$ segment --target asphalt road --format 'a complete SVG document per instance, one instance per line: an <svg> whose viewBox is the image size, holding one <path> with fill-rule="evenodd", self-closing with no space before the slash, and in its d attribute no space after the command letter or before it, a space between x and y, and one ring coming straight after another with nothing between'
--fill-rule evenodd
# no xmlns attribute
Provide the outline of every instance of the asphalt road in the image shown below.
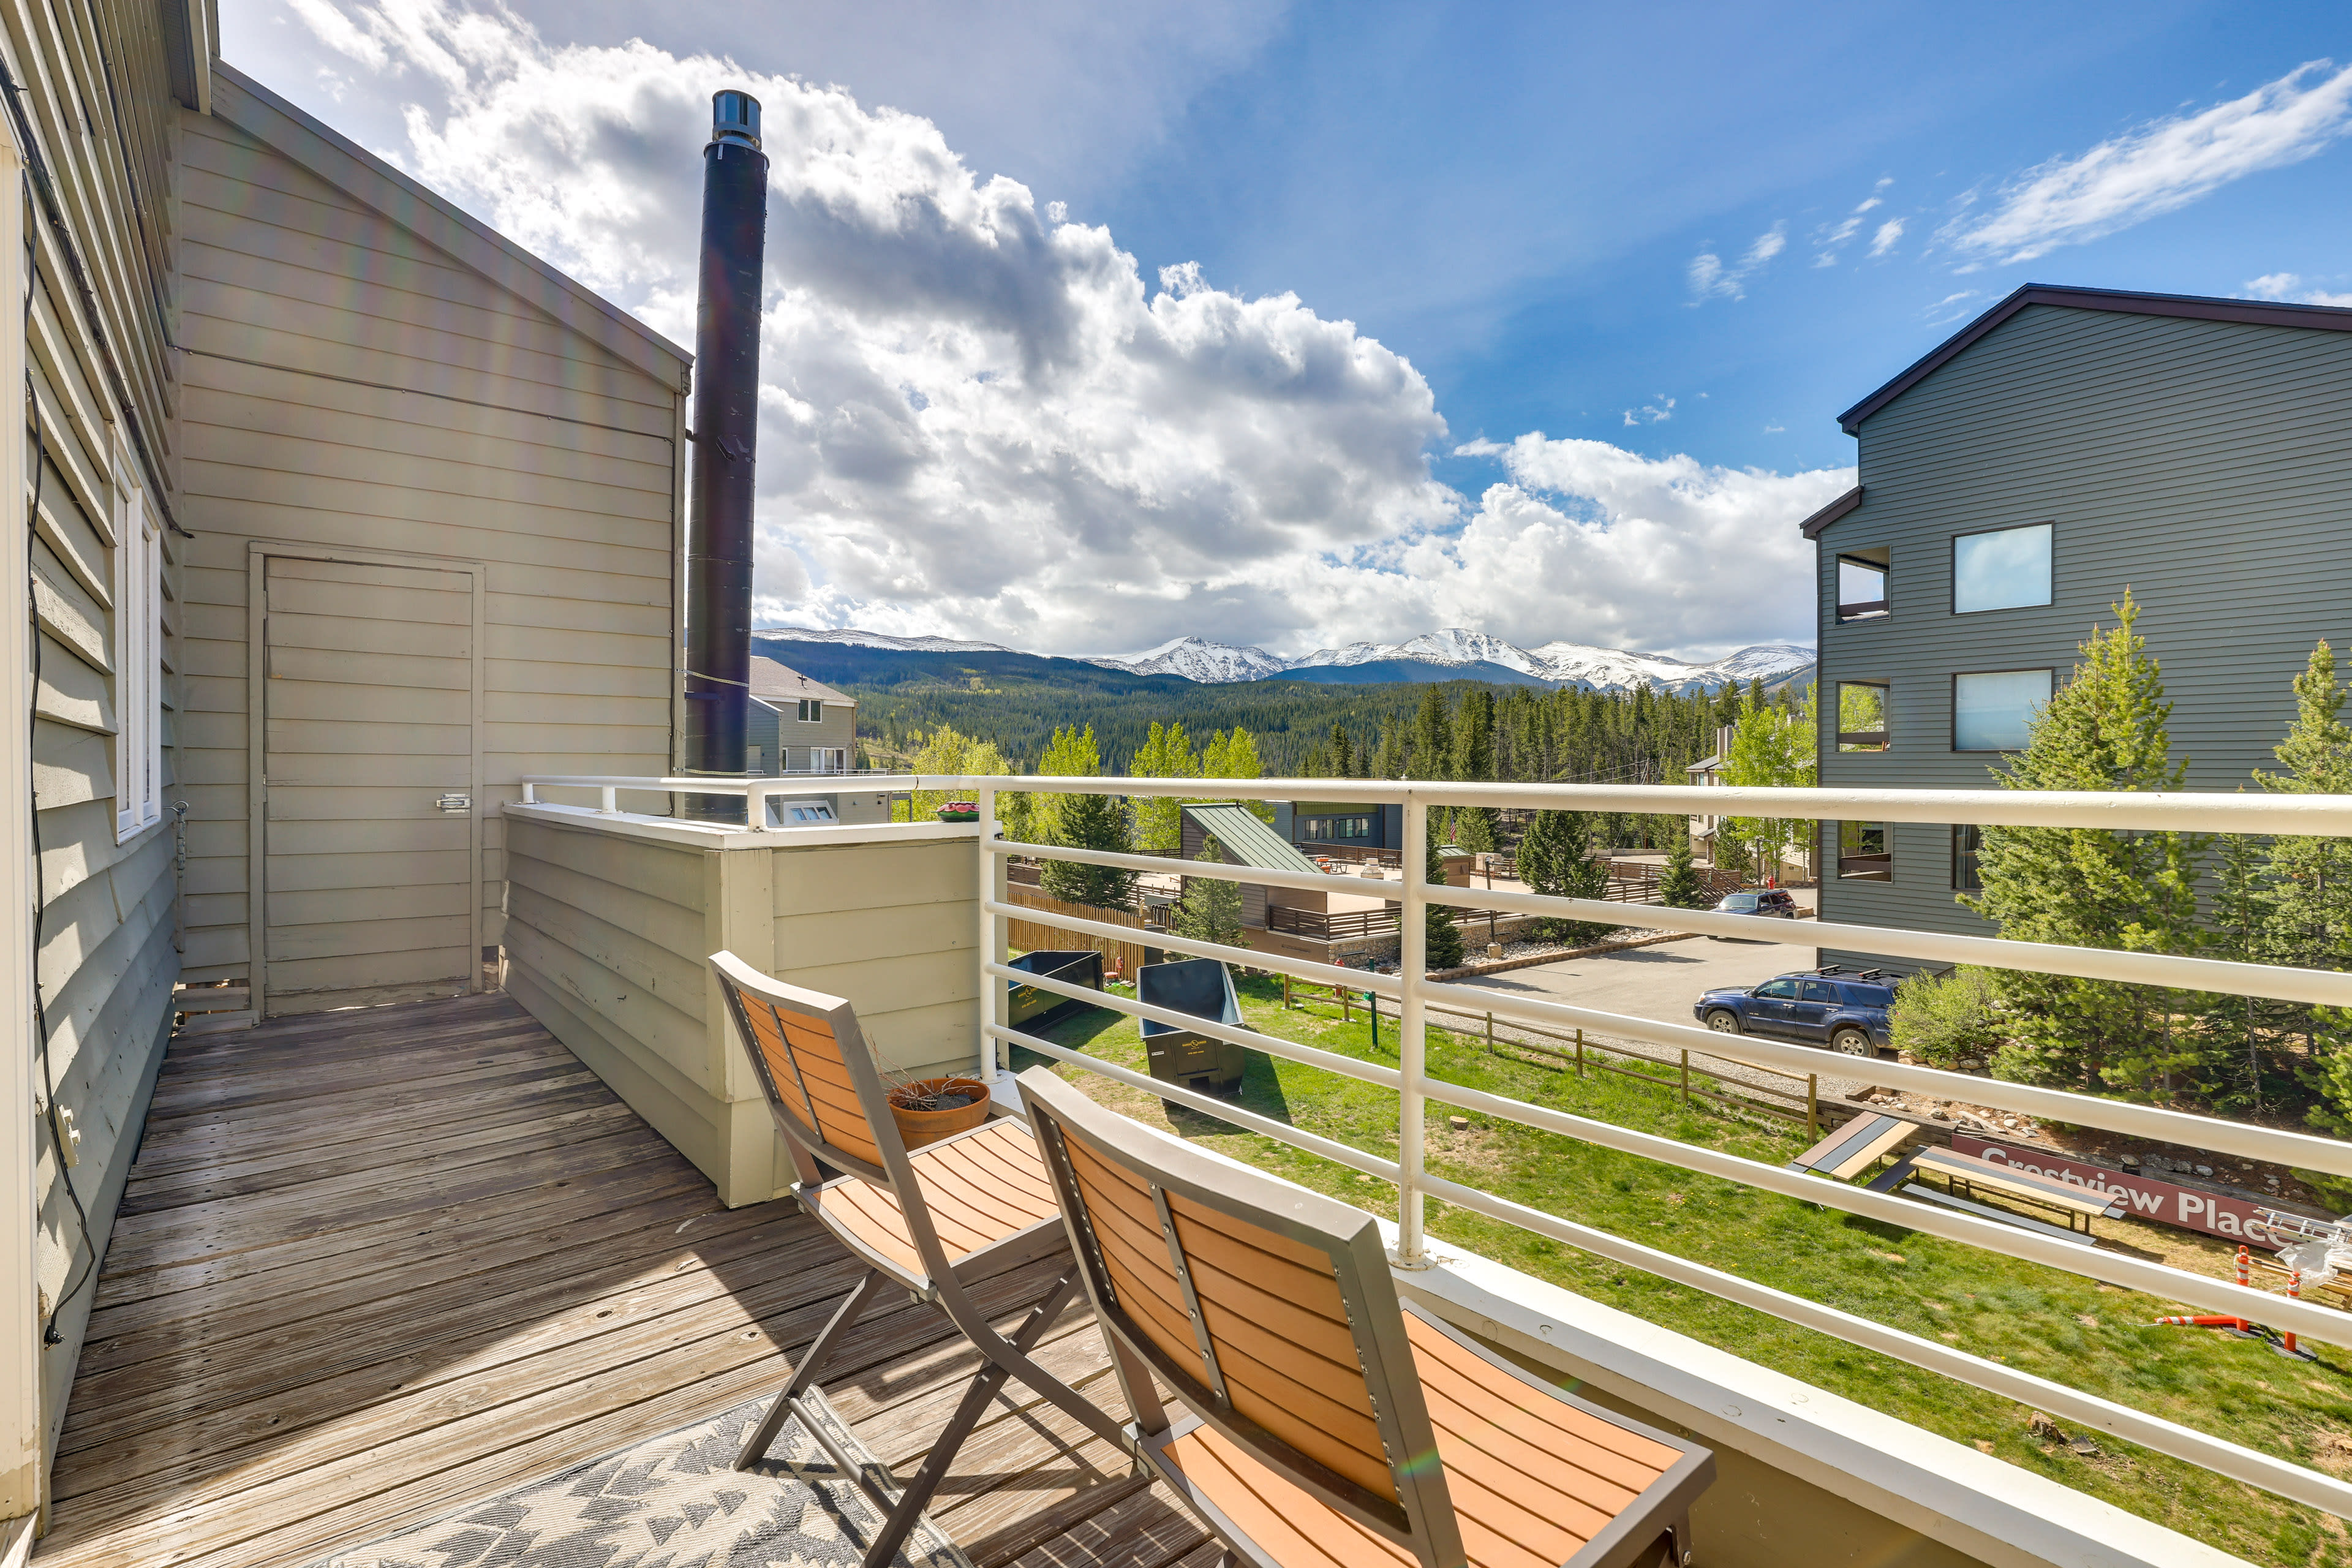
<svg viewBox="0 0 2352 1568"><path fill-rule="evenodd" d="M1694 937L1658 945L1461 980L1458 984L1507 991L1669 1023L1695 1025L1691 1005L1700 992L1720 985L1750 985L1781 973L1810 967L1815 955L1811 948L1781 944L1720 942ZM1820 1092L1842 1096L1869 1080L1830 1077L1830 1068L1849 1060L1823 1049ZM1675 1058L1666 1047L1623 1040L1607 1040L1611 1049L1664 1059ZM1744 1077L1747 1069L1727 1065L1718 1069L1727 1077ZM1752 1081L1779 1083L1782 1080L1757 1078Z"/></svg>

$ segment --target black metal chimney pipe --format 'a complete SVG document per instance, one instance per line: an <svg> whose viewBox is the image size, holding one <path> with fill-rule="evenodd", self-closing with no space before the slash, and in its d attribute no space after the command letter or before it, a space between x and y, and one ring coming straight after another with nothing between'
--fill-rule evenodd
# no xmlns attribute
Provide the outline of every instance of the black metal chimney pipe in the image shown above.
<svg viewBox="0 0 2352 1568"><path fill-rule="evenodd" d="M744 92L730 89L714 94L712 137L706 147L697 334L692 400L693 450L687 560L687 599L682 770L688 775L742 776L746 772L748 689L753 569L753 514L761 291L768 160L760 148L760 103ZM704 819L742 821L743 803L719 796L682 796L681 815Z"/></svg>

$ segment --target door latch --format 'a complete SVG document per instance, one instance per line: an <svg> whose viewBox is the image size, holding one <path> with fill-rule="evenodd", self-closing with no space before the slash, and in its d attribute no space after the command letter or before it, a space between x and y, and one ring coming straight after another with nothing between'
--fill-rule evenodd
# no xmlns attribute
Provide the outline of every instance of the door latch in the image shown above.
<svg viewBox="0 0 2352 1568"><path fill-rule="evenodd" d="M461 794L446 794L436 798L435 805L441 813L452 815L468 813L471 808L471 796Z"/></svg>

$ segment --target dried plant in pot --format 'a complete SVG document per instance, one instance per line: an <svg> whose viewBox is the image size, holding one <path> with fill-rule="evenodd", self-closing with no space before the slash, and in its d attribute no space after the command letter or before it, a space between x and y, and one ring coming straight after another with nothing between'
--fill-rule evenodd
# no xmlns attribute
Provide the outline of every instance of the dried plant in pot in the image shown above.
<svg viewBox="0 0 2352 1568"><path fill-rule="evenodd" d="M968 1077L953 1076L918 1079L894 1079L886 1095L905 1147L910 1152L982 1124L990 1110L990 1092L985 1084Z"/></svg>

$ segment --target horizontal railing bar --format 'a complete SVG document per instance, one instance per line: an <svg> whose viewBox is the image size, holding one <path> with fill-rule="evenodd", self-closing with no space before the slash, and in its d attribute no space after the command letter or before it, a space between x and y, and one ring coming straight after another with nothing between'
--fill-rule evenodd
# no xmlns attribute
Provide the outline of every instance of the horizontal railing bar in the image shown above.
<svg viewBox="0 0 2352 1568"><path fill-rule="evenodd" d="M1806 820L1852 820L2084 828L2118 831L2194 831L2352 837L2352 795L2189 792L1978 790L1605 784L1314 779L1169 779L1098 776L988 775L984 784L1002 793L1092 794L1196 800L1296 800L1394 804L1409 799L1425 806L1471 805L1669 816L1734 816ZM935 792L977 789L983 778L971 775L918 775L914 787Z"/></svg>
<svg viewBox="0 0 2352 1568"><path fill-rule="evenodd" d="M1137 1017L1198 1033L1391 1089L1401 1087L1402 1076L1396 1069L1308 1047L1253 1030L1064 981L1055 976L1036 975L992 962L984 966L987 973Z"/></svg>
<svg viewBox="0 0 2352 1568"><path fill-rule="evenodd" d="M1175 1084L1161 1081L1087 1055L992 1023L984 1026L987 1036L1092 1071L1133 1088L1363 1172L1394 1183L1402 1177L1400 1164L1363 1152L1346 1144L1282 1123L1231 1103Z"/></svg>
<svg viewBox="0 0 2352 1568"><path fill-rule="evenodd" d="M1968 1245L1994 1253L2228 1314L2254 1318L2332 1343L2352 1347L2352 1314L2079 1244L1857 1186L1476 1089L1432 1077L1424 1081L1428 1098L1586 1142Z"/></svg>
<svg viewBox="0 0 2352 1568"><path fill-rule="evenodd" d="M1432 884L1423 893L1428 901L1458 908L1494 908L1516 913L1574 917L1580 920L1813 947L1852 946L1884 954L2191 991L2223 993L2352 1008L2352 972L2336 972L1867 926L1739 915L1491 889L1467 889Z"/></svg>
<svg viewBox="0 0 2352 1568"><path fill-rule="evenodd" d="M1402 994L1402 979L1397 976L1346 968L1284 955L1203 942L1166 932L1117 925L992 900L983 900L983 912L1129 944L1152 947L1289 973L1296 977L1360 991L1369 990L1396 1001Z"/></svg>
<svg viewBox="0 0 2352 1568"><path fill-rule="evenodd" d="M1428 1194L1463 1208L1874 1351L2059 1416L2338 1516L2352 1504L2352 1487L2319 1472L1902 1331L1563 1219L1436 1175L1423 1175Z"/></svg>
<svg viewBox="0 0 2352 1568"><path fill-rule="evenodd" d="M2352 1176L2352 1143L2311 1134L2265 1128L2146 1105L1880 1059L1856 1068L1887 1086L2017 1112L2060 1123L2094 1126L2157 1142ZM1702 1050L1727 1060L1779 1068L1808 1064L1817 1073L1825 1059L1818 1048L1785 1044L1748 1035L1727 1036L1689 1025L1666 1023L1499 991L1492 992L1449 983L1426 982L1424 994L1461 1005L1475 1004L1535 1023L1568 1024L1673 1047Z"/></svg>
<svg viewBox="0 0 2352 1568"><path fill-rule="evenodd" d="M2352 1176L2352 1142L2290 1131L2263 1128L2152 1106L1876 1059L1866 1071L1886 1085L2064 1123L2092 1126L2159 1142ZM1581 1026L1796 1075L1820 1072L1824 1059L1818 1048L1784 1044L1748 1035L1725 1036L1690 1025L1667 1023L1445 982L1427 981L1421 985L1425 999L1529 1023ZM1150 944L1400 998L1400 978L1319 964L1277 953L1196 942L1076 920L1050 911L990 901L989 911L1045 925L1133 942L1149 934Z"/></svg>

